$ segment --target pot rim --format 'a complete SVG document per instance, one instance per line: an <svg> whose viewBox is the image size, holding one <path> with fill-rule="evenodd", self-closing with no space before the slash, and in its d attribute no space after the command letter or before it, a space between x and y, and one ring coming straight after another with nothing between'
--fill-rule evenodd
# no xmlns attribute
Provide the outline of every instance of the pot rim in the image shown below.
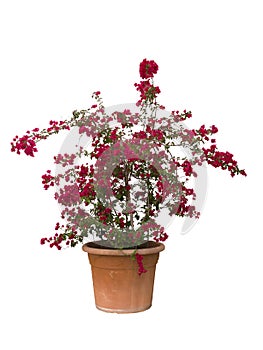
<svg viewBox="0 0 263 350"><path fill-rule="evenodd" d="M155 254L160 252L164 250L165 248L164 244L162 243L152 241L148 241L147 243L149 242L151 246L149 247L144 248L118 249L106 248L105 246L97 244L101 241L96 241L92 242L88 242L82 246L82 250L90 254L101 255L122 256L129 256L133 254L136 249L136 252L142 255L146 255Z"/></svg>

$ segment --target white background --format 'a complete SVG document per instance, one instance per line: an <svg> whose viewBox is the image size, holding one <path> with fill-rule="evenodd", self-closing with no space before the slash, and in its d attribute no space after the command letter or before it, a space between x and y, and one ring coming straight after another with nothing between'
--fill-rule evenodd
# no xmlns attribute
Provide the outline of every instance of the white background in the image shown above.
<svg viewBox="0 0 263 350"><path fill-rule="evenodd" d="M261 1L203 1L87 1L73 0L19 1L5 0L0 5L1 58L1 136L0 141L1 163L1 234L0 255L1 287L0 310L1 327L0 348L4 350L33 349L143 349L217 350L248 349L258 350L263 348L263 275L262 184L260 171L262 167L262 144L261 140L263 59L262 48L262 20ZM246 169L249 176L232 178L223 172L209 169L209 184L207 200L200 220L188 234L183 236L175 223L168 229L170 236L158 263L152 309L142 313L127 315L108 314L98 311L94 305L91 275L87 257L79 247L60 252L39 244L40 237L53 233L53 226L59 218L59 210L50 193L42 190L41 175L52 166L52 158L59 150L66 134L51 138L39 146L39 152L35 159L10 153L10 142L15 135L23 136L27 129L46 127L49 120L67 118L74 109L88 108L92 103L91 92L101 89L106 105L137 102L138 96L132 83L139 81L138 64L144 58L153 59L160 65L156 81L162 91L159 100L168 109L191 109L194 118L188 123L190 127L198 127L202 124L219 126L218 144L221 149L232 152L242 168Z"/></svg>

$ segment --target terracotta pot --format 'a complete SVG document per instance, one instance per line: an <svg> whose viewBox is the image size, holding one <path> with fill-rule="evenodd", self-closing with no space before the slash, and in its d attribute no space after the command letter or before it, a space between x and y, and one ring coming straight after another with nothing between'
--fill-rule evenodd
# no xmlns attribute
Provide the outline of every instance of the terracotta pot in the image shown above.
<svg viewBox="0 0 263 350"><path fill-rule="evenodd" d="M162 243L148 242L136 251L143 256L143 264L147 272L138 276L138 266L137 261L131 258L131 254L134 253L134 249L127 249L119 250L103 247L93 242L83 245L82 249L88 253L89 261L91 265L94 291L95 301L96 307L103 311L121 313L131 313L143 311L149 309L152 304L152 299L155 271L156 265L159 257L159 253L165 248Z"/></svg>

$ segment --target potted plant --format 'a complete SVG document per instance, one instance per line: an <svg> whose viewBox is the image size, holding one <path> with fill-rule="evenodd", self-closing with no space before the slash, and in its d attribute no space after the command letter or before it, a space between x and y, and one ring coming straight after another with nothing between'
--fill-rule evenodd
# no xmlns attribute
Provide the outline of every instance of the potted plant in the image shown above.
<svg viewBox="0 0 263 350"><path fill-rule="evenodd" d="M158 72L158 65L152 60L143 59L139 67L141 81L134 84L140 95L139 101L120 110L114 110L109 113L105 107L99 91L92 93L96 103L86 110L74 111L71 119L60 121L50 121L48 128L43 129L35 128L21 137L16 136L11 143L11 151L19 154L23 151L27 155L33 157L37 150L37 143L63 130L69 130L69 136L62 151L54 157L55 173L48 169L42 177L42 183L45 190L55 186L55 200L60 204L63 223L56 222L54 236L42 238L40 242L60 250L64 247L75 247L79 242L88 254L92 270L96 307L102 310L117 313L142 311L151 307L155 269L159 254L165 248L163 243L168 237L165 228L165 218L176 216L198 219L200 213L194 204L196 195L192 180L198 176L198 169L203 163L228 171L232 177L239 174L246 176L245 170L239 168L231 153L218 151L214 135L219 131L214 125L208 128L203 125L199 128L190 130L185 126L184 121L193 116L190 111L178 111L166 112L164 107L157 102L157 96L160 92L159 87L154 85L153 77Z"/></svg>

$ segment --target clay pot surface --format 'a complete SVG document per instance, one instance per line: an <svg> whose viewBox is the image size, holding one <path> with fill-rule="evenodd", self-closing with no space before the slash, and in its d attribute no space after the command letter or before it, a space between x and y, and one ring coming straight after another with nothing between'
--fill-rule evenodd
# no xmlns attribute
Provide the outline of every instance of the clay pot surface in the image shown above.
<svg viewBox="0 0 263 350"><path fill-rule="evenodd" d="M88 253L89 261L91 265L95 302L97 308L103 311L121 313L130 313L143 311L149 309L152 304L152 300L156 265L158 261L159 253L166 248L162 243L157 243L149 241L141 246L136 252L143 256L143 264L147 272L140 275L138 273L138 266L137 261L130 258L135 249L125 249L121 250L108 248L99 244L99 242L92 242L83 245L82 250Z"/></svg>

